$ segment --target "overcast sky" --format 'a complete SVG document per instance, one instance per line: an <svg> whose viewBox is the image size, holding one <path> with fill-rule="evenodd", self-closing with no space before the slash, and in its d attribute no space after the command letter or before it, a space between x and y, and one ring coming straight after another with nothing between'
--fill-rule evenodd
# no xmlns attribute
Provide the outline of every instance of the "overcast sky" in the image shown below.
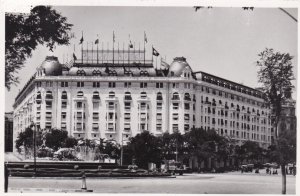
<svg viewBox="0 0 300 196"><path fill-rule="evenodd" d="M257 55L267 47L280 52L289 53L294 57L293 62L295 75L296 77L297 57L297 24L294 20L277 8L256 8L252 11L246 11L240 8L225 8L201 9L196 12L190 7L53 7L57 10L64 16L68 17L68 22L74 24L73 28L76 38L71 40L71 46L56 47L55 52L50 52L43 46L38 47L33 53L32 58L28 59L24 67L20 72L20 84L17 86L13 86L9 92L6 89L6 105L5 112L12 111L12 105L16 96L19 91L33 74L47 55L56 55L62 63L64 57L70 59L76 42L76 55L80 57L80 47L78 44L81 37L81 31L83 31L85 41L93 42L99 33L100 42L104 42L105 48L108 41L111 48L112 46L112 32L115 31L116 38L116 42L120 42L120 47L123 43L128 44L128 34L135 43L137 48L139 41L142 48L143 40L143 33L146 32L148 40L146 47L146 58L151 59L151 46L153 45L163 57L167 56L167 62L171 63L174 57L180 56L184 56L194 71L203 71L235 82L242 83L251 87L258 87L257 78L257 70L255 63L258 59ZM297 9L286 9L295 17L297 17Z"/></svg>

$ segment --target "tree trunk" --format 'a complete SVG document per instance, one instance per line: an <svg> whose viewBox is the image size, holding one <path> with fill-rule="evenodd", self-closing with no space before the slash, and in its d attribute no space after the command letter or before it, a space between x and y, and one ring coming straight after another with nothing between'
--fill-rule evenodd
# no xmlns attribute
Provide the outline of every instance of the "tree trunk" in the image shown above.
<svg viewBox="0 0 300 196"><path fill-rule="evenodd" d="M285 164L281 164L281 168L282 178L282 194L286 194L286 173Z"/></svg>

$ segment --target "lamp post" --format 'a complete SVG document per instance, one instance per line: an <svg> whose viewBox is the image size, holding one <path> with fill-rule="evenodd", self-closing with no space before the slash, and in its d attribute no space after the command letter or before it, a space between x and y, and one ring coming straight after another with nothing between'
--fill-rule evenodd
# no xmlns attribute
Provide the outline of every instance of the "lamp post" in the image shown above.
<svg viewBox="0 0 300 196"><path fill-rule="evenodd" d="M36 175L36 124L35 126L34 122L31 123L31 128L33 131L33 143L34 157L34 178Z"/></svg>

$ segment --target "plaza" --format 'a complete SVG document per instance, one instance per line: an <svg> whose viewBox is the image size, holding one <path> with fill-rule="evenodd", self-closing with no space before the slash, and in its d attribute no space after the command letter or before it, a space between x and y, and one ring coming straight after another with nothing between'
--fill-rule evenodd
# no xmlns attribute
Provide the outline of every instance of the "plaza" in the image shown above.
<svg viewBox="0 0 300 196"><path fill-rule="evenodd" d="M182 176L176 176L176 178L137 178L131 179L125 178L87 178L87 188L93 190L94 193L165 193L188 194L269 194L281 194L281 175L266 175L264 170L260 170L260 174L248 173L232 172L220 174L197 174L199 173L185 174ZM81 188L81 179L61 178L24 178L10 177L9 182L9 188L8 192L74 192ZM295 176L287 175L287 194L295 194L296 192Z"/></svg>

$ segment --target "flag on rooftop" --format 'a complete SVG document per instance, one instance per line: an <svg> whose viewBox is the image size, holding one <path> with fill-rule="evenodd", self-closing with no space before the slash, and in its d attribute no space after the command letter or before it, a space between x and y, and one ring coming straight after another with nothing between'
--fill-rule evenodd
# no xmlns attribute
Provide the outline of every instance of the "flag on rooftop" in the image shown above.
<svg viewBox="0 0 300 196"><path fill-rule="evenodd" d="M130 39L129 48L133 48L133 44L132 43Z"/></svg>
<svg viewBox="0 0 300 196"><path fill-rule="evenodd" d="M80 40L80 43L78 44L82 44L84 40L83 35L82 36Z"/></svg>
<svg viewBox="0 0 300 196"><path fill-rule="evenodd" d="M144 33L144 40L146 44L147 42L147 37L145 31Z"/></svg>
<svg viewBox="0 0 300 196"><path fill-rule="evenodd" d="M159 56L159 55L158 51L154 48L152 46L153 52L152 54L155 56Z"/></svg>
<svg viewBox="0 0 300 196"><path fill-rule="evenodd" d="M99 39L96 39L95 42L95 44L99 44Z"/></svg>
<svg viewBox="0 0 300 196"><path fill-rule="evenodd" d="M73 54L73 58L75 62L77 59L76 55L75 54L74 52Z"/></svg>

